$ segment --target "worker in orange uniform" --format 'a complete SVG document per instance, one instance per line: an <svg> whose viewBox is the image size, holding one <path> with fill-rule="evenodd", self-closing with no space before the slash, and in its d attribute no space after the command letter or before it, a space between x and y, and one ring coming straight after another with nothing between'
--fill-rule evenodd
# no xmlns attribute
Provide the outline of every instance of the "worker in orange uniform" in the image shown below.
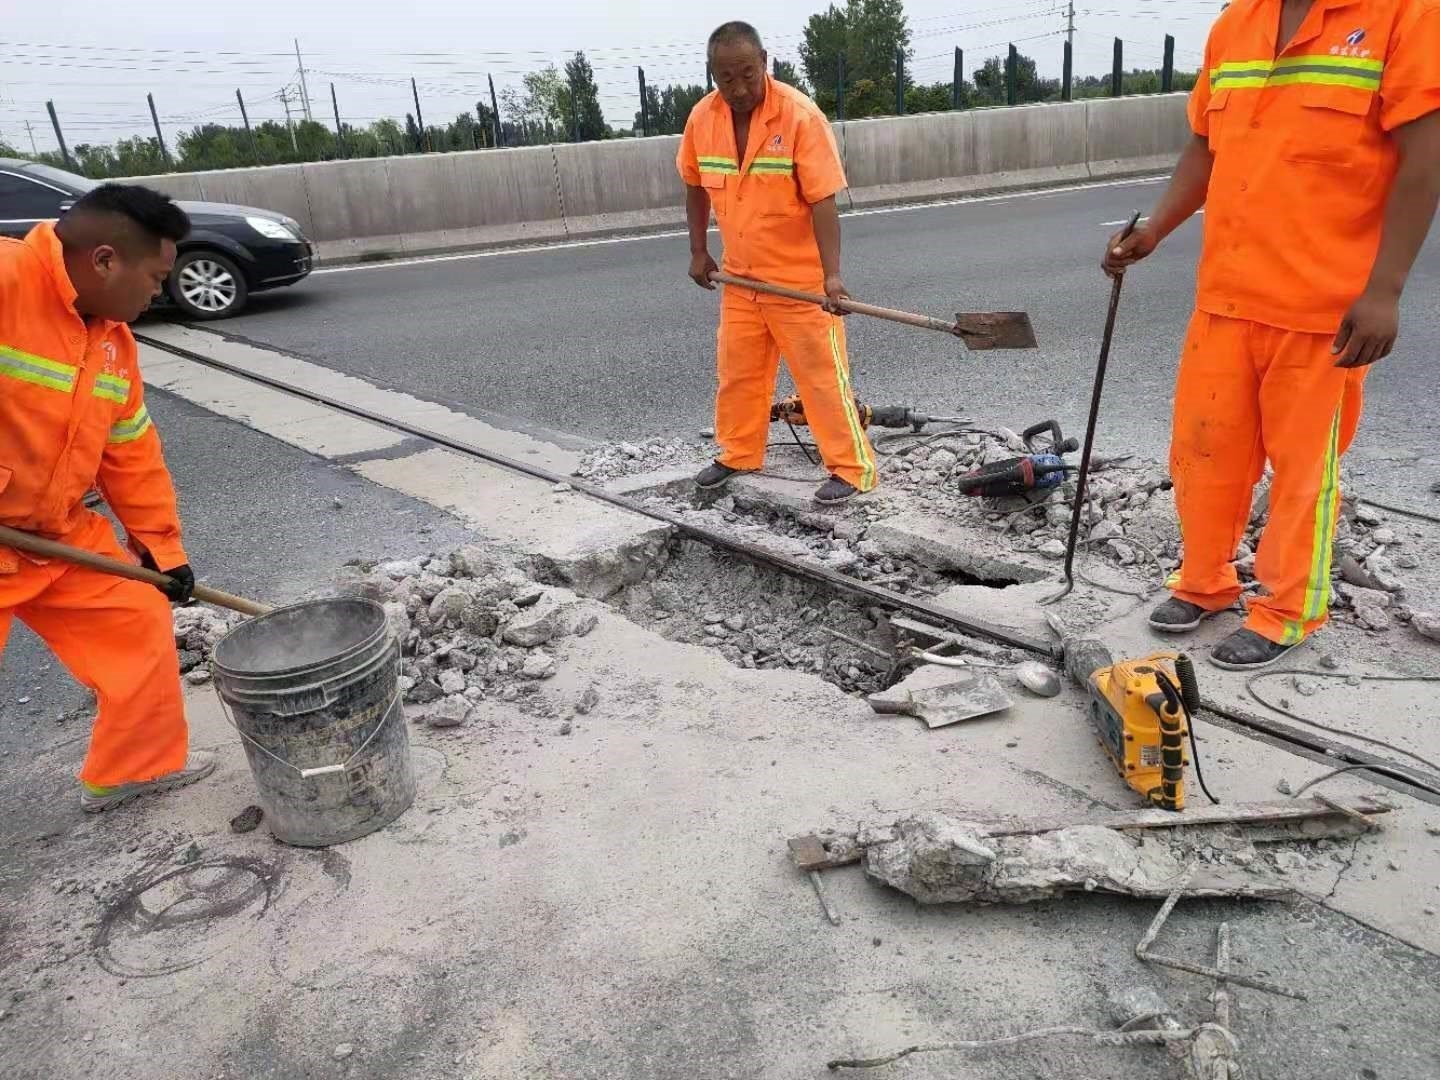
<svg viewBox="0 0 1440 1080"><path fill-rule="evenodd" d="M709 275L718 269L708 250L707 235L712 208L721 230L726 273L827 296L832 304L849 295L840 274L841 233L835 196L847 186L838 150L826 117L807 96L769 76L767 54L754 27L732 21L715 30L708 43L708 59L717 90L700 101L689 116L676 163L686 186L691 255L690 276L701 288L715 289ZM814 495L821 504L837 505L876 487L875 459L855 406L848 366L845 331L839 312L727 285L723 294L719 335L716 435L723 453L695 479L700 489L720 488L737 474L762 468L769 432L769 416L780 357L784 355L830 477Z"/></svg>
<svg viewBox="0 0 1440 1080"><path fill-rule="evenodd" d="M1242 591L1233 561L1247 525L1252 493L1268 459L1273 469L1269 519L1256 556L1256 575L1265 592L1250 602L1244 625L1214 648L1211 659L1223 669L1248 670L1271 665L1326 622L1331 592L1332 545L1339 507L1339 461L1358 429L1365 372L1390 353L1398 334L1400 296L1440 200L1440 0L1236 0L1219 17L1209 38L1202 75L1189 100L1190 138L1167 189L1148 220L1126 239L1112 238L1103 265L1112 276L1145 257L1203 205L1206 209L1195 313L1184 345L1174 405L1171 464L1184 547L1182 566L1170 583L1174 595L1151 614L1150 625L1161 632L1185 632L1236 603Z"/></svg>
<svg viewBox="0 0 1440 1080"><path fill-rule="evenodd" d="M166 572L175 584L167 592L65 563L39 560L0 546L0 652L16 615L46 642L77 679L97 694L98 713L81 775L83 809L97 813L152 791L166 791L198 781L214 770L211 755L187 752L188 738L169 601L186 602L195 583L181 541L174 489L162 456L161 443L145 404L135 341L126 323L138 317L160 292L190 225L186 214L165 196L140 187L104 185L83 196L57 223L40 223L21 241L0 239L0 523L113 558L126 559L108 520L82 505L86 493L97 486L125 529L130 549L143 565Z"/></svg>

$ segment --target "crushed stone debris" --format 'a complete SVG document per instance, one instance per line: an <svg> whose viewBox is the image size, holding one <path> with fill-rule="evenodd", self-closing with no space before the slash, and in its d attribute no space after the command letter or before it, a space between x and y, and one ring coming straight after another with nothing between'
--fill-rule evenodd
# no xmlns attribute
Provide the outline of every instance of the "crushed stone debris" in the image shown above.
<svg viewBox="0 0 1440 1080"><path fill-rule="evenodd" d="M1019 440L1007 429L941 429L918 434L871 431L880 463L881 483L877 493L834 514L772 514L768 520L738 511L733 494L702 505L689 495L651 496L651 501L692 522L753 540L769 534L768 548L900 591L928 596L923 568L908 563L866 537L870 527L897 509L920 510L1004 540L1016 553L1047 561L1063 559L1075 489L1072 481L1029 499L977 499L960 494L959 477L982 465L1016 455ZM1180 563L1181 545L1173 490L1166 464L1102 450L1098 449L1082 520L1082 553L1102 559L1152 590ZM1348 495L1343 501L1334 542L1332 618L1377 635L1395 632L1405 621L1395 602L1427 613L1440 609L1440 597L1410 597L1406 574L1424 566L1383 513ZM683 467L702 468L715 454L711 443L653 439L648 442L601 445L587 453L576 475L599 482ZM1256 556L1269 509L1269 472L1255 489L1250 525L1237 549L1235 566L1246 589L1254 590ZM780 441L772 446L767 475L818 483L824 476L796 448ZM1428 614L1412 624L1422 639L1440 642L1440 623ZM1343 490L1354 489L1347 477Z"/></svg>
<svg viewBox="0 0 1440 1080"><path fill-rule="evenodd" d="M516 704L521 711L560 721L561 706L539 694L539 683L557 675L560 662L554 651L564 639L589 633L597 618L574 593L537 582L506 555L479 545L468 545L453 552L414 559L356 564L338 581L339 594L364 597L381 604L401 645L400 691L413 719L432 728L454 728L477 723L487 699Z"/></svg>
<svg viewBox="0 0 1440 1080"><path fill-rule="evenodd" d="M229 821L230 832L237 834L245 834L255 831L263 819L263 809L257 805L252 805L247 807Z"/></svg>

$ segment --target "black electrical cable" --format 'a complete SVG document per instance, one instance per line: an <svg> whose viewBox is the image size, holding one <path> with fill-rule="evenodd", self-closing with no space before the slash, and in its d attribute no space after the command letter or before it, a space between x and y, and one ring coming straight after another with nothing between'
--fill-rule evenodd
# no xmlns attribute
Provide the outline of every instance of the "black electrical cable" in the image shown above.
<svg viewBox="0 0 1440 1080"><path fill-rule="evenodd" d="M1182 676L1178 686L1157 666L1155 671L1157 679L1166 683L1173 692L1175 700L1179 702L1186 719L1186 724L1192 752L1191 762L1194 768L1197 780L1202 791L1212 804L1219 805L1220 801L1211 792L1203 776L1195 730L1195 719L1190 707L1190 702L1194 700L1195 689L1187 685L1188 679ZM1181 675L1177 664L1177 676Z"/></svg>
<svg viewBox="0 0 1440 1080"><path fill-rule="evenodd" d="M807 459L813 465L818 465L819 461L811 454L805 443L801 440L795 427L787 417L785 421L794 441L797 446L801 448Z"/></svg>
<svg viewBox="0 0 1440 1080"><path fill-rule="evenodd" d="M1349 673L1287 668L1257 672L1246 681L1246 690L1253 699L1263 706L1290 719L1330 734L1379 746L1420 763L1436 774L1440 774L1440 765L1418 754L1383 740L1346 729L1328 725L1296 713L1261 696L1255 684L1262 679L1289 675L1313 678L1358 678L1364 681L1387 682L1440 682L1440 675L1362 675Z"/></svg>

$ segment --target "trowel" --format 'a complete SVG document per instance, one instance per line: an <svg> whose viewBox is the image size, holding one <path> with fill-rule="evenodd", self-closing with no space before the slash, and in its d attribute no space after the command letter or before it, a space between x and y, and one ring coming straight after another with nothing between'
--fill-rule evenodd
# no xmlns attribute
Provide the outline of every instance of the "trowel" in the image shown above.
<svg viewBox="0 0 1440 1080"><path fill-rule="evenodd" d="M875 711L882 714L911 716L922 720L932 729L948 726L1008 709L1014 703L993 674L978 674L942 685L909 691L903 699L886 699L882 696L871 697L869 702Z"/></svg>

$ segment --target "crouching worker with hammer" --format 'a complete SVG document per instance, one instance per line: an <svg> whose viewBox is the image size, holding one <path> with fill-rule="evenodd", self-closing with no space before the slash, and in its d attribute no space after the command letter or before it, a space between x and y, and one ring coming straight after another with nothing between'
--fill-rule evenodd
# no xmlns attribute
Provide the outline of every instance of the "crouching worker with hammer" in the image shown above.
<svg viewBox="0 0 1440 1080"><path fill-rule="evenodd" d="M689 116L676 163L687 187L687 212L691 252L690 277L703 288L713 290L717 265L709 253L707 234L712 208L723 236L725 273L828 296L832 306L826 309L729 285L723 293L718 341L717 439L723 453L695 479L700 489L719 489L737 474L762 468L769 432L769 417L780 357L785 357L830 477L814 495L819 504L836 505L874 488L877 478L874 456L855 406L847 362L845 328L833 303L849 296L840 275L841 232L835 195L847 186L838 151L826 117L806 96L769 76L767 54L753 26L730 21L710 36L707 55L717 90L700 101Z"/></svg>
<svg viewBox="0 0 1440 1080"><path fill-rule="evenodd" d="M136 345L128 326L160 293L190 224L186 214L165 196L141 187L104 185L83 196L57 223L39 223L23 241L0 239L0 524L115 558L126 559L108 520L82 505L87 491L97 486L125 528L130 546L143 565L164 572L175 582L169 592L76 566L34 559L0 546L0 653L15 615L46 642L77 680L97 693L98 712L80 778L82 807L96 813L150 792L167 791L201 780L215 768L209 754L190 753L169 604L187 601L195 583L182 547L175 493L144 399Z"/></svg>

